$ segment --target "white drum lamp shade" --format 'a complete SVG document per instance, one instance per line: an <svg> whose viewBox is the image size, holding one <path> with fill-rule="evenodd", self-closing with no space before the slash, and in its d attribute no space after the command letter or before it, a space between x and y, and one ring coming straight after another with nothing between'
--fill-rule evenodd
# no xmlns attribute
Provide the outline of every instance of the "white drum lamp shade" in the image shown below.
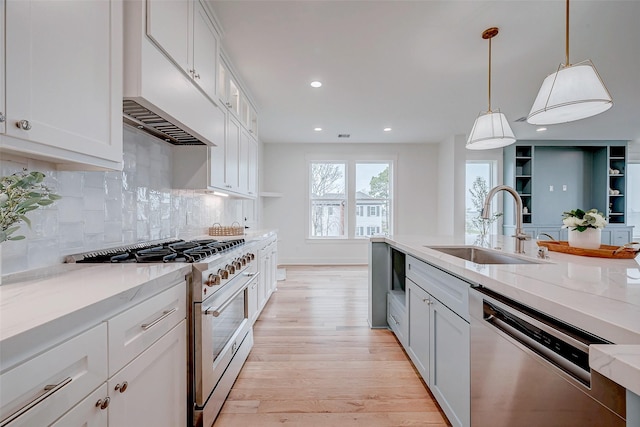
<svg viewBox="0 0 640 427"><path fill-rule="evenodd" d="M516 141L514 134L504 114L500 112L495 112L489 111L478 116L475 121L467 142L466 148L473 150L481 150L499 148L512 144Z"/></svg>
<svg viewBox="0 0 640 427"><path fill-rule="evenodd" d="M528 116L527 122L536 125L545 125L570 122L599 114L609 109L613 104L612 98L591 61L588 60L577 64L568 66L561 65L558 71L545 78Z"/></svg>

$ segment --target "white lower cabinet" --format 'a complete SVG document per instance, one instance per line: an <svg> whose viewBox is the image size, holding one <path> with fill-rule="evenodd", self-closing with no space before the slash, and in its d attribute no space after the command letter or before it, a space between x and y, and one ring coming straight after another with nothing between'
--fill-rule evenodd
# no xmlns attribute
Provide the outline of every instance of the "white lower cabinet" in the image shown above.
<svg viewBox="0 0 640 427"><path fill-rule="evenodd" d="M453 426L470 426L470 334L470 325L440 302L433 297L430 313L430 364L429 368L430 376L429 387Z"/></svg>
<svg viewBox="0 0 640 427"><path fill-rule="evenodd" d="M430 323L430 312L431 296L425 291L409 280L407 280L407 294L409 321L407 351L414 365L427 384L430 384L429 367L429 353Z"/></svg>
<svg viewBox="0 0 640 427"><path fill-rule="evenodd" d="M248 300L247 304L248 308L248 317L250 322L253 323L257 319L259 310L258 311L259 303L259 276L252 279L248 287Z"/></svg>
<svg viewBox="0 0 640 427"><path fill-rule="evenodd" d="M186 425L187 362L186 357L186 320L182 320L179 324L107 381L110 400L109 409L109 426L118 427L136 427L140 426L169 427Z"/></svg>
<svg viewBox="0 0 640 427"><path fill-rule="evenodd" d="M51 425L51 427L67 427L74 426L93 427L108 427L108 413L107 408L101 409L103 405L104 399L107 394L107 384L105 383L63 416Z"/></svg>
<svg viewBox="0 0 640 427"><path fill-rule="evenodd" d="M187 421L187 366L186 283L184 279L165 290L145 299L128 303L120 314L96 317L92 328L6 370L0 376L0 427L68 426L109 427L145 426L164 427L185 426Z"/></svg>
<svg viewBox="0 0 640 427"><path fill-rule="evenodd" d="M454 427L468 427L470 423L470 325L468 319L468 294L469 284L426 263L409 256L407 260L406 298L408 323L407 342L403 344L414 365L423 378L449 420Z"/></svg>
<svg viewBox="0 0 640 427"><path fill-rule="evenodd" d="M271 236L265 240L259 243L258 250L259 269L260 273L258 285L258 314L263 309L272 293L276 290L277 284L277 236Z"/></svg>

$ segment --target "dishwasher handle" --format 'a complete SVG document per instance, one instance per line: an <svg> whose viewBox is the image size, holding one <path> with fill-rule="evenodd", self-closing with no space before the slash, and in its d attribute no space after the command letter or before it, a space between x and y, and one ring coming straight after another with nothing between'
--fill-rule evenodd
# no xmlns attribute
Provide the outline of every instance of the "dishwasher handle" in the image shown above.
<svg viewBox="0 0 640 427"><path fill-rule="evenodd" d="M553 335L549 334L545 337L555 344L551 347L559 347L559 351L556 351L533 338L536 327L512 312L483 301L484 321L499 330L510 339L526 347L576 380L580 384L589 387L591 383L591 375L588 365L588 346L584 349L578 348L571 343L557 338L560 334L557 330ZM576 354L587 363L586 369L568 358L567 353L571 356ZM529 334L522 331L523 328L530 331Z"/></svg>

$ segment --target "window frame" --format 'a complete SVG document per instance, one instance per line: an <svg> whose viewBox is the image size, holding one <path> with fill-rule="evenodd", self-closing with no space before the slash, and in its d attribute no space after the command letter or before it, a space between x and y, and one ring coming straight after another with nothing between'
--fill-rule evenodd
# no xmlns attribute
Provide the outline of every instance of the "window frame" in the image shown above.
<svg viewBox="0 0 640 427"><path fill-rule="evenodd" d="M351 241L368 240L370 236L362 236L356 235L357 219L356 206L356 165L369 163L374 164L385 163L389 164L389 197L388 201L389 211L388 234L392 235L395 228L395 216L396 204L394 195L397 178L396 171L397 156L393 155L343 155L345 156L311 154L306 156L307 169L306 220L307 225L306 240L313 242L332 241ZM346 216L344 222L345 232L343 236L312 236L311 208L312 204L311 185L311 166L315 163L330 163L345 164L346 188ZM367 213L364 208L362 214ZM366 224L362 229L366 231ZM381 207L377 208L382 211Z"/></svg>

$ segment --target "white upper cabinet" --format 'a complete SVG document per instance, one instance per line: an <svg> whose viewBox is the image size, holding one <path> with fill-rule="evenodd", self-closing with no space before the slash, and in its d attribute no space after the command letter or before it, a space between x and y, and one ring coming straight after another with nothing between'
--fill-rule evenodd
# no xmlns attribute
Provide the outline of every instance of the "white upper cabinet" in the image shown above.
<svg viewBox="0 0 640 427"><path fill-rule="evenodd" d="M224 105L238 118L240 114L240 89L230 70L230 67L225 63L224 59L221 59L219 64L218 77L218 84L219 86L218 95L223 105Z"/></svg>
<svg viewBox="0 0 640 427"><path fill-rule="evenodd" d="M0 18L4 28L5 43L0 43L5 49L1 59L6 65L3 88L5 93L0 88L0 110L6 120L1 125L3 150L31 157L44 158L70 167L120 169L122 165L122 0L98 1L48 1L8 0L0 6Z"/></svg>
<svg viewBox="0 0 640 427"><path fill-rule="evenodd" d="M147 13L148 19L147 34L162 51L191 78L194 82L212 101L216 100L217 65L219 53L219 35L204 7L198 0L147 0Z"/></svg>
<svg viewBox="0 0 640 427"><path fill-rule="evenodd" d="M219 54L219 36L204 8L199 2L196 2L193 20L193 26L194 30L193 39L193 57L192 61L193 67L193 78L200 87L212 100L216 100L216 80L217 66Z"/></svg>
<svg viewBox="0 0 640 427"><path fill-rule="evenodd" d="M230 115L228 115L227 132L227 137L225 151L225 176L224 189L229 191L238 192L240 189L240 177L239 173L240 167L240 159L241 129L240 125L237 120Z"/></svg>

